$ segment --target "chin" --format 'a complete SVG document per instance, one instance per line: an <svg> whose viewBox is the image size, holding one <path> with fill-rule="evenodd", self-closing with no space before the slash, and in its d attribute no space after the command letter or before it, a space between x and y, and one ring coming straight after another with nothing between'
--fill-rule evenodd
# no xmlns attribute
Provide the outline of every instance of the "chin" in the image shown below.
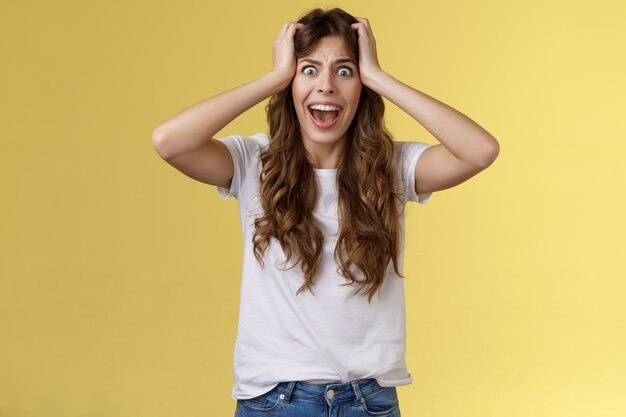
<svg viewBox="0 0 626 417"><path fill-rule="evenodd" d="M346 132L341 133L327 132L313 132L305 136L310 139L311 142L322 145L323 144L331 144L339 142L346 136ZM304 133L302 136L304 137Z"/></svg>

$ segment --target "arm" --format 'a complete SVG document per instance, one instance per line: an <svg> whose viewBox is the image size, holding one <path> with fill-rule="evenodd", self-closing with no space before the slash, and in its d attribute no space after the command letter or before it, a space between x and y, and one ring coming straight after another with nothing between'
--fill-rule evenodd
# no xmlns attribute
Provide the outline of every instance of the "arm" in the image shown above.
<svg viewBox="0 0 626 417"><path fill-rule="evenodd" d="M411 116L442 143L428 148L418 161L416 168L416 189L423 193L449 188L466 180L488 167L496 158L499 152L499 143L491 134L465 115L437 100L402 83L381 69L378 63L375 42L367 19L357 18L360 22L352 25L358 31L360 56L359 57L359 67L362 83L395 104Z"/></svg>
<svg viewBox="0 0 626 417"><path fill-rule="evenodd" d="M229 123L245 111L285 87L285 82L277 74L270 72L255 80L200 102L184 110L156 128L153 134L153 144L158 153L165 158L170 158L198 148L204 144Z"/></svg>
<svg viewBox="0 0 626 417"><path fill-rule="evenodd" d="M224 144L214 139L213 136L239 115L261 101L287 87L295 74L296 63L293 42L294 33L303 25L286 21L273 45L273 70L255 80L200 102L182 111L156 128L152 135L152 143L154 148L161 157L180 171L197 180L214 185L229 186L233 173L233 163L229 152Z"/></svg>

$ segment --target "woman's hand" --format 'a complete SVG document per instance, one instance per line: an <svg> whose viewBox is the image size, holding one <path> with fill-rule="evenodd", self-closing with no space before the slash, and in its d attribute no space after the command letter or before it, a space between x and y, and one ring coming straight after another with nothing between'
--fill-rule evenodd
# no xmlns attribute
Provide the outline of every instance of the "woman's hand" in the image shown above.
<svg viewBox="0 0 626 417"><path fill-rule="evenodd" d="M286 88L294 77L296 68L296 61L294 43L294 36L297 30L305 26L301 23L285 22L273 44L272 54L273 68L272 72L278 75L281 81L282 86Z"/></svg>
<svg viewBox="0 0 626 417"><path fill-rule="evenodd" d="M376 44L368 19L356 17L359 22L351 25L353 29L357 30L359 51L359 70L361 81L363 84L371 88L372 79L379 73L383 71L379 65L376 48Z"/></svg>

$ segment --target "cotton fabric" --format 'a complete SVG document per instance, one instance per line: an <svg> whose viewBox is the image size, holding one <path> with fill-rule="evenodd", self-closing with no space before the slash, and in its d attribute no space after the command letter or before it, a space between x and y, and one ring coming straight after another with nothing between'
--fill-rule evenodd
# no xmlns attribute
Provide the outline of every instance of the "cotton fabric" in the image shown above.
<svg viewBox="0 0 626 417"><path fill-rule="evenodd" d="M238 200L243 240L243 254L239 317L234 353L234 374L233 399L250 399L269 392L282 382L291 381L325 382L330 381L352 381L371 378L384 388L410 384L413 380L405 364L406 336L404 281L395 272L390 261L384 282L369 304L365 295L354 296L355 286L339 286L349 281L337 272L338 266L333 257L338 235L338 196L336 182L337 169L315 169L319 190L319 198L313 214L322 228L324 235L323 256L312 294L308 290L295 295L305 279L299 265L288 270L294 263L294 258L288 264L279 243L274 240L265 252L265 267L260 267L253 253L254 220L263 212L259 195L260 155L270 143L266 134L260 133L247 137L235 135L217 139L226 145L233 159L234 175L229 188L216 187L223 200L232 197ZM431 193L416 195L415 190L415 165L422 152L432 145L421 142L401 142L395 141L397 163L396 184L406 201L424 204L429 200ZM399 268L403 275L404 247L404 212L399 220L401 226Z"/></svg>

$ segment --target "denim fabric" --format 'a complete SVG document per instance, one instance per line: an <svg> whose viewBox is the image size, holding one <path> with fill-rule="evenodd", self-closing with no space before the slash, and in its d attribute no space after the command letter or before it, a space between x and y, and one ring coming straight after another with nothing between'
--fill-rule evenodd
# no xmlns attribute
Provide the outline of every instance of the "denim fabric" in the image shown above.
<svg viewBox="0 0 626 417"><path fill-rule="evenodd" d="M348 382L339 381L322 384L315 384L298 381L282 382L265 394L249 399L238 399L235 413L235 417L253 417L257 416L280 417L360 417L368 416L389 417L401 417L396 387L382 387L374 378Z"/></svg>

